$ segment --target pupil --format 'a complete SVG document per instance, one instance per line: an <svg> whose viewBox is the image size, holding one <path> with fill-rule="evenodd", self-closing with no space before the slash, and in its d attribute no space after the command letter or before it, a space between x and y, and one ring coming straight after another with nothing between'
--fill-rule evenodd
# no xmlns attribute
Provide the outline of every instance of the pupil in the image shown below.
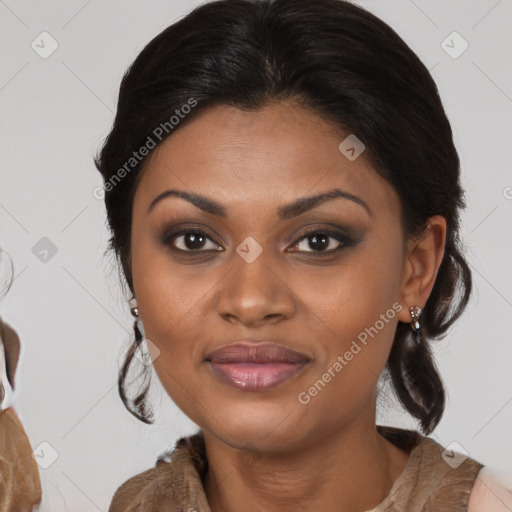
<svg viewBox="0 0 512 512"><path fill-rule="evenodd" d="M324 248L328 246L328 236L322 234L322 235L319 236L315 235L311 237L310 237L313 243L312 244L310 243L311 248L315 249L316 250ZM318 244L315 248L314 244Z"/></svg>
<svg viewBox="0 0 512 512"><path fill-rule="evenodd" d="M203 235L190 233L186 238L185 236L185 245L190 249L196 249L201 248L204 243L204 239Z"/></svg>

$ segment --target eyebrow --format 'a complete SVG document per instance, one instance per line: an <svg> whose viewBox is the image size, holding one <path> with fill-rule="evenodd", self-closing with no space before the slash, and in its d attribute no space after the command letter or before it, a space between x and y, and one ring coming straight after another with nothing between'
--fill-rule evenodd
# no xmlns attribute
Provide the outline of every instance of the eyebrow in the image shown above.
<svg viewBox="0 0 512 512"><path fill-rule="evenodd" d="M325 202L338 198L347 199L363 207L371 217L372 212L366 202L354 195L336 188L317 195L302 197L286 205L279 207L277 211L278 217L282 220L293 218L306 212L316 207ZM148 213L155 207L158 202L170 197L177 197L185 200L207 213L219 216L223 218L227 217L227 211L223 205L210 198L198 194L181 191L173 189L170 189L163 192L153 199L148 209Z"/></svg>

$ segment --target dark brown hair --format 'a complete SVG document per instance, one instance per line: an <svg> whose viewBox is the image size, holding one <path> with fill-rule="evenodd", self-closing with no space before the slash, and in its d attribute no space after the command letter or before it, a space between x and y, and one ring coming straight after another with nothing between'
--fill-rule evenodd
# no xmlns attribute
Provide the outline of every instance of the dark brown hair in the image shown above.
<svg viewBox="0 0 512 512"><path fill-rule="evenodd" d="M445 253L431 294L421 315L421 344L415 343L409 324L399 322L386 368L397 396L408 412L418 420L424 433L430 433L439 422L445 406L445 391L430 349L430 341L443 336L463 311L470 297L472 282L470 270L462 254L458 237L460 212L465 204L460 182L460 164L449 123L435 83L423 63L390 26L362 8L342 0L217 0L198 7L182 19L165 29L145 46L123 77L114 124L94 162L105 180L105 201L111 236L109 246L120 262L126 282L133 294L130 258L130 235L133 198L140 173L147 159L143 159L119 180L112 181L136 150L147 143L149 136L193 98L196 106L175 127L166 131L162 141L209 106L225 104L248 110L259 108L269 101L294 99L344 130L357 136L366 146L365 154L376 171L396 189L401 201L403 231L406 237L420 236L432 215L442 215L448 224ZM128 369L143 338L139 334L129 350L119 376L119 391L126 408L140 420L152 423L146 412L145 398L148 387L138 394L131 407L124 390Z"/></svg>

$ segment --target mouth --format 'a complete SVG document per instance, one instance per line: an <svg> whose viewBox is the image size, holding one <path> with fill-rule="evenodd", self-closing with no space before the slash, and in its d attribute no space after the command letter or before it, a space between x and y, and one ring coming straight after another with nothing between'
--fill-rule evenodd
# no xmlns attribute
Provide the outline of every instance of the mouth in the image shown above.
<svg viewBox="0 0 512 512"><path fill-rule="evenodd" d="M258 344L247 342L241 342L222 347L207 355L206 361L212 370L214 375L222 381L244 391L260 391L272 388L290 379L300 373L310 361L307 356L282 346L268 343Z"/></svg>

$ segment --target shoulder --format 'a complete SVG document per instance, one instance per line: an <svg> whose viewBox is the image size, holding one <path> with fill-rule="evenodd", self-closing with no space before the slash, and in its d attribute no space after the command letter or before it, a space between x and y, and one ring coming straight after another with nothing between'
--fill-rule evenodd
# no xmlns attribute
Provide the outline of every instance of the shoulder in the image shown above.
<svg viewBox="0 0 512 512"><path fill-rule="evenodd" d="M155 502L157 495L161 495L163 485L165 480L169 481L169 473L165 479L166 469L170 466L157 463L155 466L132 477L125 481L115 492L110 505L108 512L134 512L151 511L158 512L160 509ZM167 508L166 510L178 512L180 510L178 506L174 509ZM172 496L167 496L171 503L172 503Z"/></svg>
<svg viewBox="0 0 512 512"><path fill-rule="evenodd" d="M174 449L167 451L158 457L154 466L130 478L119 487L114 494L108 512L182 512L189 503L200 501L202 504L205 500L202 491L201 476L204 471L206 463L204 455L204 443L201 431L193 435L180 438L176 443Z"/></svg>
<svg viewBox="0 0 512 512"><path fill-rule="evenodd" d="M410 452L409 460L406 466L392 487L391 492L383 503L374 512L388 510L446 510L455 511L467 510L468 499L478 473L482 467L481 463L463 454L444 447L434 439L420 435L419 441Z"/></svg>
<svg viewBox="0 0 512 512"><path fill-rule="evenodd" d="M131 510L130 507L131 502L142 492L148 481L150 481L153 468L151 468L132 477L119 486L115 492L109 508L109 512L116 512L122 510Z"/></svg>
<svg viewBox="0 0 512 512"><path fill-rule="evenodd" d="M450 444L446 447L433 439L428 437L424 438L420 473L424 482L427 482L424 489L431 488L427 502L441 506L444 502L451 504L455 509L463 504L467 506L469 495L479 472L484 467L481 462L468 456L467 452L459 451Z"/></svg>
<svg viewBox="0 0 512 512"><path fill-rule="evenodd" d="M471 491L468 506L468 512L509 512L512 508L512 477L505 478L504 475L501 475L491 468L483 467L478 474Z"/></svg>

